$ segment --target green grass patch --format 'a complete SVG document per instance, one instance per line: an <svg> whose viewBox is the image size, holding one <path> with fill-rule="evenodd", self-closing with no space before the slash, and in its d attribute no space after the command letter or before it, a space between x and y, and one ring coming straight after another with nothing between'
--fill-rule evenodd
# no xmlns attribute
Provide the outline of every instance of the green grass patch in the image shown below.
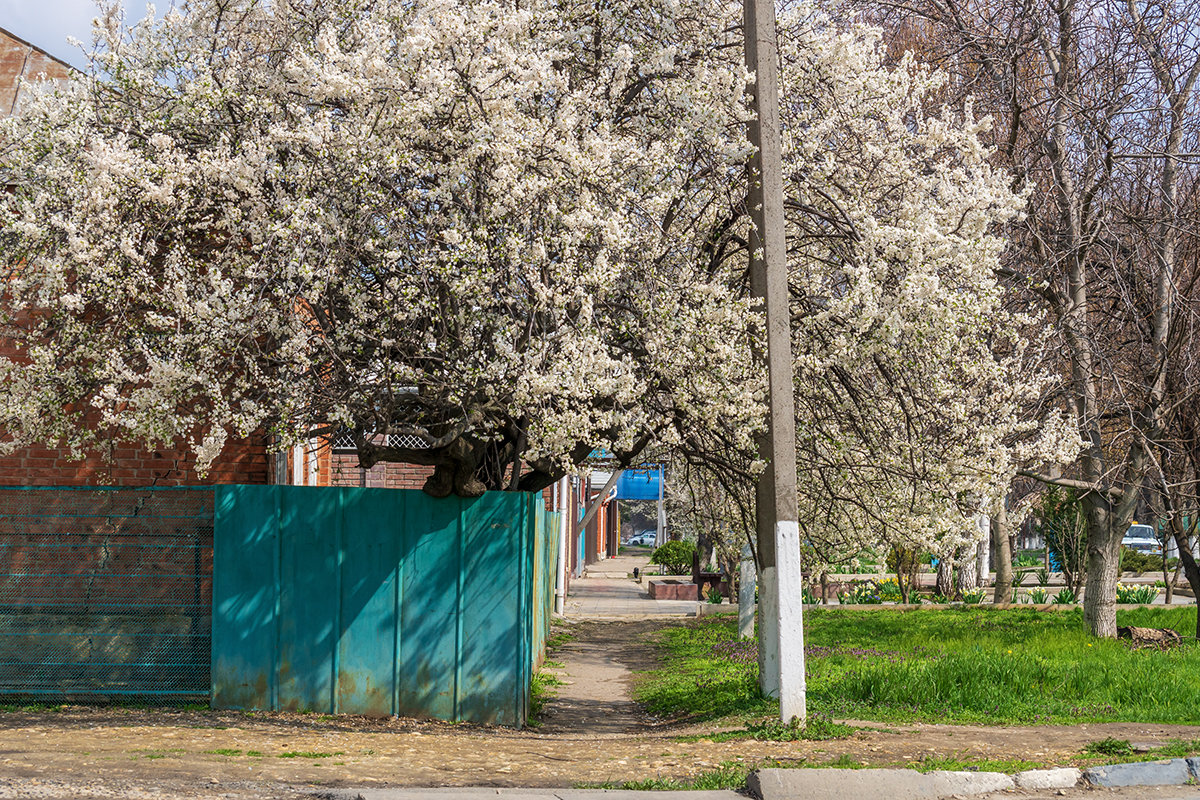
<svg viewBox="0 0 1200 800"><path fill-rule="evenodd" d="M901 612L893 610L810 610L805 613L809 713L817 717L901 722L918 721L1005 724L1071 724L1108 721L1192 723L1200 703L1200 648L1192 638L1172 650L1133 649L1124 641L1095 639L1086 632L1080 609L1064 612L968 607L954 609ZM637 699L656 715L696 721L759 720L778 714L777 702L761 697L757 688L757 649L754 641L738 641L735 620L709 617L661 632L662 665L644 676L636 688ZM1118 610L1118 624L1171 628L1189 635L1195 628L1196 606Z"/></svg>
<svg viewBox="0 0 1200 800"><path fill-rule="evenodd" d="M240 749L232 748L218 748L213 750L203 751L207 754L226 756L232 757L241 755L242 751Z"/></svg>
<svg viewBox="0 0 1200 800"><path fill-rule="evenodd" d="M1089 743L1084 749L1085 755L1119 756L1132 755L1133 751L1129 740L1120 740L1110 737L1094 742Z"/></svg>
<svg viewBox="0 0 1200 800"><path fill-rule="evenodd" d="M1043 767L1045 763L1016 759L961 759L953 756L943 757L930 756L915 762L911 762L908 767L919 772L948 771L963 771L996 772L1010 774Z"/></svg>
<svg viewBox="0 0 1200 800"><path fill-rule="evenodd" d="M1154 758L1180 758L1194 756L1200 753L1200 740L1175 740L1160 748L1156 748L1153 752Z"/></svg>
<svg viewBox="0 0 1200 800"><path fill-rule="evenodd" d="M718 742L748 739L763 741L824 741L849 738L858 729L852 726L835 722L827 717L819 715L811 715L803 726L795 724L786 724L775 718L771 718L748 724L744 729L704 734L673 737L676 742L693 742L703 740Z"/></svg>
<svg viewBox="0 0 1200 800"><path fill-rule="evenodd" d="M540 718L544 711L546 704L557 695L553 687L562 685L565 683L552 673L539 670L533 674L531 685L531 700L529 717L526 724L530 727L538 727L540 723Z"/></svg>
<svg viewBox="0 0 1200 800"><path fill-rule="evenodd" d="M564 644L577 638L575 632L563 629L558 629L547 638L546 646L548 651L552 651L560 647Z"/></svg>
<svg viewBox="0 0 1200 800"><path fill-rule="evenodd" d="M317 759L321 759L344 755L343 751L331 752L303 751L289 751L279 755L278 758L294 758Z"/></svg>
<svg viewBox="0 0 1200 800"><path fill-rule="evenodd" d="M667 778L658 778L635 781L577 784L574 788L638 791L706 791L744 788L748 774L753 767L739 762L727 761L721 763L716 769L703 772L694 777L685 779Z"/></svg>

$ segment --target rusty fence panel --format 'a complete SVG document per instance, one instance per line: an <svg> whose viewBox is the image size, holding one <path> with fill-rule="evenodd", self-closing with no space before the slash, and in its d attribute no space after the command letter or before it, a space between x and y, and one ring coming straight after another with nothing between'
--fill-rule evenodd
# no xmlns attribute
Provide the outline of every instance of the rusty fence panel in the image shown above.
<svg viewBox="0 0 1200 800"><path fill-rule="evenodd" d="M541 495L495 491L474 499L434 499L420 491L347 487L221 486L216 488L215 584L213 589L212 704L218 708L307 710L331 713L396 714L514 725L527 719L531 673L549 622L534 605L545 606L546 563L551 549Z"/></svg>
<svg viewBox="0 0 1200 800"><path fill-rule="evenodd" d="M204 702L209 692L213 509L213 488L0 487L0 697L45 702L115 700L162 703Z"/></svg>

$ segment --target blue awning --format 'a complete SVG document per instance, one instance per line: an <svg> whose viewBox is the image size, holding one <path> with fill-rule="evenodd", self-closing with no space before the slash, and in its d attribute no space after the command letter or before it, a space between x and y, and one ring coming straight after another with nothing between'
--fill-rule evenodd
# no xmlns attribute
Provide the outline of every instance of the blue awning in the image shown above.
<svg viewBox="0 0 1200 800"><path fill-rule="evenodd" d="M644 469L628 469L623 471L616 484L617 498L621 500L658 500L660 496L661 466Z"/></svg>

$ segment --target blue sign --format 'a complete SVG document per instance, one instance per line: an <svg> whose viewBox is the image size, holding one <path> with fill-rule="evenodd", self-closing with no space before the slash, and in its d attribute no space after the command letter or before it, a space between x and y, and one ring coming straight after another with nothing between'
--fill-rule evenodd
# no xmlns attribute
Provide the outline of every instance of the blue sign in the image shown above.
<svg viewBox="0 0 1200 800"><path fill-rule="evenodd" d="M662 479L661 466L644 469L623 470L616 484L616 497L621 500L653 500L657 501L660 497L660 484Z"/></svg>

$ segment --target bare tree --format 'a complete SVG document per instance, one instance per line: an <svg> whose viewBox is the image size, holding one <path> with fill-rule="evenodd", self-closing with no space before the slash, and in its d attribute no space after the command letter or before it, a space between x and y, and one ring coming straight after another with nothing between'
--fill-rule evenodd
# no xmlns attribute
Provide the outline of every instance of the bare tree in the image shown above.
<svg viewBox="0 0 1200 800"><path fill-rule="evenodd" d="M1180 304L1179 252L1186 225L1178 197L1196 178L1196 84L1200 69L1200 42L1194 34L1200 6L1193 0L1055 0L1043 5L1020 0L900 0L873 11L898 38L919 44L920 53L947 69L954 77L947 91L971 95L995 120L996 156L1029 191L1027 216L1013 231L1014 243L1003 271L1015 287L1023 287L1029 304L1049 311L1059 338L1064 391L1053 399L1074 413L1085 448L1068 477L1031 471L1030 477L1079 490L1090 526L1085 617L1095 635L1116 636L1115 598L1120 542L1133 516L1143 484L1155 474L1176 406L1193 392L1194 376L1172 383L1172 366L1189 340L1181 331L1190 325Z"/></svg>

